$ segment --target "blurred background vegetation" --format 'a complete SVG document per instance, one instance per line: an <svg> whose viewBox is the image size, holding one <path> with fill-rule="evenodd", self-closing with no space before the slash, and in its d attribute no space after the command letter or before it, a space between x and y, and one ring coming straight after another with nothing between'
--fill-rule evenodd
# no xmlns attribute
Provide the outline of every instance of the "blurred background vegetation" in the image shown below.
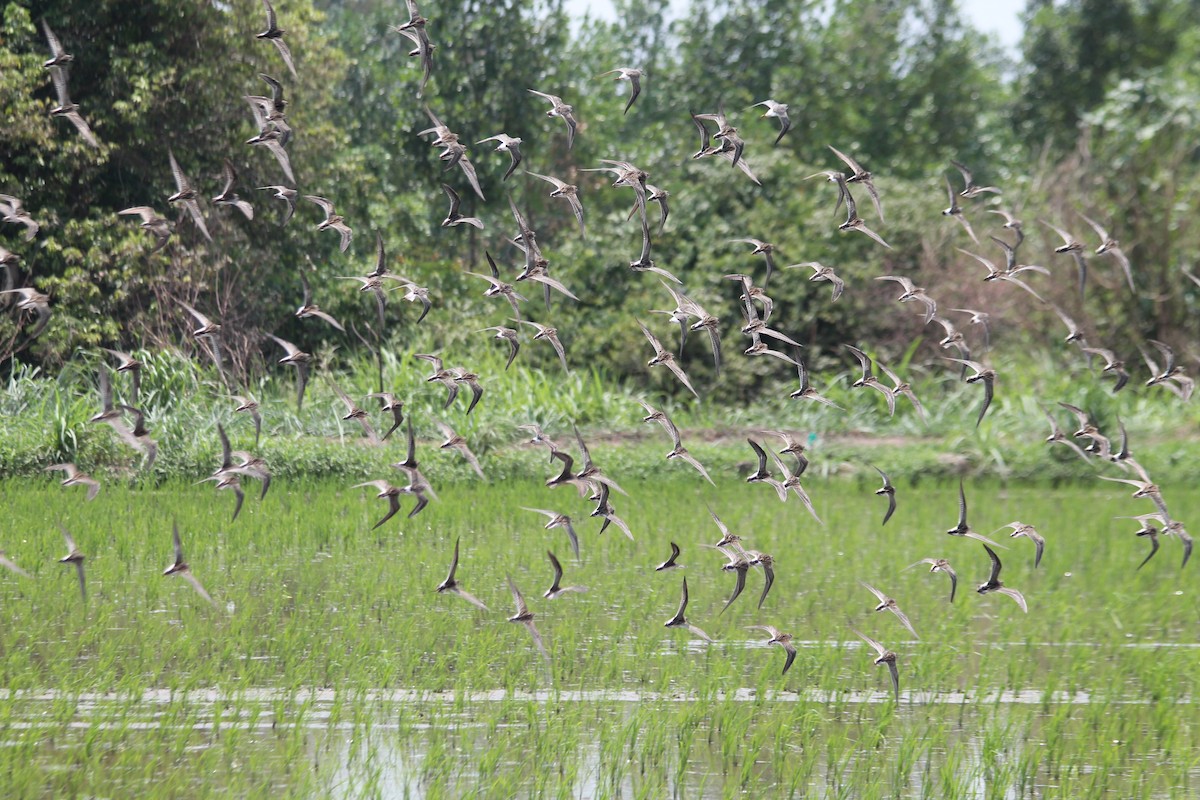
<svg viewBox="0 0 1200 800"><path fill-rule="evenodd" d="M808 344L807 357L817 372L843 360L841 342L867 342L886 358L919 364L943 355L933 334L874 275L911 274L945 306L987 308L992 314L993 346L1012 355L1060 351L1058 319L1012 287L986 292L980 267L955 246L996 255L985 237L1000 221L983 210L1005 207L1024 220L1029 237L1021 256L1055 271L1038 289L1082 323L1091 341L1137 362L1136 345L1148 338L1165 339L1184 353L1196 339L1200 289L1181 274L1197 262L1200 191L1200 1L1188 0L1030 0L1018 59L969 26L952 0L693 0L689 13L673 19L668 0L617 0L615 21L568 19L560 0L441 0L422 4L436 49L434 75L422 98L410 43L387 27L402 22L402 4L380 0L280 0L276 6L300 75L292 80L272 47L252 35L265 26L260 0L180 3L171 0L0 2L0 191L20 196L43 228L28 244L14 225L0 228L0 244L20 257L20 279L52 296L53 316L45 333L1 368L16 376L20 362L50 375L97 346L195 351L178 299L220 318L241 382L259 382L280 355L261 336L271 332L346 368L363 353L357 338L293 318L304 271L322 307L345 321L374 319L368 300L336 276L362 274L373 265L372 230L384 235L391 269L430 287L436 308L419 327L408 303L389 303L386 351L437 349L461 359L496 346L475 331L509 317L464 270L486 271L485 248L511 277L519 259L506 194L526 210L556 275L582 299L525 306L531 316L558 326L572 364L612 381L644 380L647 351L632 320L670 301L657 279L625 268L641 248L638 228L625 221L632 195L589 169L605 157L632 161L671 194L671 218L655 243L655 260L681 278L690 294L720 317L731 343L741 323L731 271L762 275L760 259L727 239L752 235L776 243L778 264L817 260L837 268L849 285L838 303L804 271L782 272L769 285L778 308L773 323ZM243 95L268 93L260 71L284 82L295 138L289 147L300 193L329 196L357 233L350 252L339 253L335 236L314 230L321 214L301 199L294 220L280 228L282 205L254 187L284 182L269 153L243 144L256 130ZM255 203L255 220L205 203L211 244L184 220L166 250L149 256L150 238L117 210L145 203L170 216L170 149L206 198L218 192L223 158L239 169L241 196ZM589 223L586 240L549 186L519 172L502 184L509 157L482 144L471 149L487 202L472 197L458 170L447 172L417 131L428 126L425 104L469 143L502 132L523 138L524 168L578 183ZM894 249L837 233L830 186L804 177L839 165L826 147L856 155L875 175L888 217L878 229ZM1091 238L1080 211L1109 225L1133 261L1139 293L1131 295L1108 259L1098 259L1084 304L1042 218ZM740 404L795 376L766 359L729 358L726 372L714 377L703 336L688 342L688 370L719 404ZM763 182L759 188L718 160L692 161L697 139L687 112L725 110L747 140L746 157ZM94 151L48 110L54 105L41 19L49 21L72 54L71 93L103 145ZM979 183L1003 186L1004 195L968 207L984 245L976 247L940 211L946 204L943 175L958 183L950 158L972 165ZM582 122L574 148L567 152L562 125L527 88L562 95ZM481 216L488 227L443 229L443 180L461 189L465 213ZM776 126L747 107L768 97L790 104L794 130L773 148ZM628 64L646 70L643 95L624 117L625 87L598 74ZM533 343L519 357L524 364L554 369L553 354ZM18 339L14 317L0 321L0 342ZM654 375L654 385L674 394L679 387Z"/></svg>

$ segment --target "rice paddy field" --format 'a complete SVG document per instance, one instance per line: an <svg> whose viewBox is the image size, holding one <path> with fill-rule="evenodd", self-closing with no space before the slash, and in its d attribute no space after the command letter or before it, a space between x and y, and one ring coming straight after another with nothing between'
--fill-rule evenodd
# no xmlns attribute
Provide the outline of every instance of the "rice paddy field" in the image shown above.
<svg viewBox="0 0 1200 800"><path fill-rule="evenodd" d="M1200 663L1194 566L1181 571L1182 547L1173 538L1139 571L1150 544L1134 535L1138 523L1112 518L1154 510L1116 485L1052 488L967 481L971 526L985 535L1015 519L1035 525L1046 538L1045 557L1035 570L1033 543L1001 534L1002 580L1028 599L1027 615L1009 597L973 591L988 578L989 559L980 544L943 533L956 523L958 484L897 480L898 511L885 528L875 480L805 478L823 527L795 500L781 504L769 488L668 471L665 480L621 481L629 495L612 498L636 538L600 526L574 491L522 480L449 483L415 520L400 515L373 531L387 504L350 483L277 481L262 503L250 487L240 519L230 524L232 498L180 483L136 488L108 485L93 502L47 481L13 479L0 484L6 555L32 577L0 570L0 783L9 797L432 797L1191 798L1200 793L1200 719L1194 686ZM763 570L751 569L744 593L722 613L735 581L713 545L720 537L705 504L752 548L774 555L776 580L760 611ZM161 574L173 560L171 528L177 521L190 568L216 601L211 606L184 581ZM514 615L507 575L522 589L549 652L548 665ZM462 547L457 579L490 610L434 590L446 576L457 539ZM901 694L895 702L888 673L851 627L897 653ZM55 520L60 520L86 556L87 602L82 597ZM578 561L565 534L522 506L572 514L581 542ZM793 635L799 653L785 676L783 652L751 625L772 625ZM563 562L565 583L588 588L550 601L541 597L552 579L548 548ZM687 618L716 642L664 625L677 611L684 576L691 590ZM953 604L946 575L907 566L926 556L949 558L961 580ZM858 581L872 583L898 601L920 636L916 640ZM1192 517L1195 493L1165 486L1183 519ZM683 570L654 571L678 542Z"/></svg>

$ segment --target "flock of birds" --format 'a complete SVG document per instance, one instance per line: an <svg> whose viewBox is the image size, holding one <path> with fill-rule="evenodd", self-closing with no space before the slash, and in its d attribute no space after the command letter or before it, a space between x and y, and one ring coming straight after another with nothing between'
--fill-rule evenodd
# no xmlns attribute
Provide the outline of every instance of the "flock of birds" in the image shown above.
<svg viewBox="0 0 1200 800"><path fill-rule="evenodd" d="M614 187L631 190L642 238L640 255L628 263L631 271L656 273L673 308L650 309L679 327L680 350L669 348L642 320L635 321L654 352L647 366L666 368L692 395L700 396L685 369L682 350L689 332L704 332L719 372L723 356L720 320L684 292L681 281L652 259L653 230L647 204L659 203L658 233L668 224L670 192L650 184L648 172L625 160L602 160L603 167L580 170L610 172ZM1122 473L1099 477L1133 486L1133 497L1153 500L1156 511L1132 517L1152 547L1139 569L1156 554L1162 535L1181 540L1185 566L1193 543L1182 523L1172 516L1158 486L1132 455L1122 422L1118 446L1098 428L1086 410L1060 403L1078 422L1070 435L1048 409L1049 443L1064 445L1083 460L1115 465ZM747 357L768 356L796 368L800 385L790 397L841 408L813 387L796 339L772 326L773 303L766 288L776 268L774 244L748 236L730 243L751 246L748 256L762 256L765 272L761 286L747 272L723 276L737 286ZM571 369L556 327L524 318L518 285L541 285L548 314L552 291L577 301L578 297L551 273L535 232L510 194L507 202L518 234L507 240L522 253L523 266L510 282L488 251L488 274L468 272L489 284L483 296L500 300L515 322L553 349L564 370ZM401 498L412 497L411 519L438 497L418 462L412 419L394 392L373 393L389 428L381 437L358 401L325 377L347 412L342 418L361 424L366 442L377 446L406 424L406 458L391 465L408 479L402 486L384 478L363 482L388 506L376 529L401 512ZM574 429L578 460L534 423L523 427L562 469L544 482L549 489L570 485L596 505L589 515L601 520L600 534L613 524L632 540L631 527L618 514L612 499L625 491L596 465L582 436ZM141 362L130 353L109 349L117 374L129 376L128 389L116 403L108 365L99 371L100 410L90 421L107 424L151 466L158 451L139 404ZM967 383L983 383L983 398L975 424L981 423L992 402L997 372L972 352L980 347L943 314L933 294L901 274L876 277L903 288L896 301L922 305L925 324L938 323L946 334L938 341ZM263 73L270 96L246 95L258 132L247 144L264 147L275 157L285 181L262 188L287 205L280 225L292 219L299 196L287 149L292 133L283 83ZM758 468L744 480L769 485L782 502L797 496L817 525L823 523L802 479L809 464L805 446L790 433L780 431L778 452L748 438ZM861 218L852 191L866 189L879 224L884 222L883 202L874 177L857 159L831 147L839 166L813 174L837 188L834 209L847 211L838 231L860 233L886 248L887 242ZM965 249L961 251L987 269L985 281L1012 284L1042 303L1046 302L1027 281L1051 270L1019 260L1025 234L1021 221L1004 209L986 209L1004 219L1003 227L988 237L1002 253L1004 263ZM734 575L735 585L722 613L741 595L751 569L765 576L757 607L762 610L775 580L775 558L748 546L709 509L721 538L710 546L726 558L720 569ZM376 233L374 268L364 276L346 276L372 297L381 328L392 290L422 307L419 323L434 306L428 289L390 270L383 237ZM746 157L747 143L723 111L691 114L701 144L692 159L719 158L758 184ZM234 521L244 504L243 479L258 480L264 499L271 481L271 468L251 451L235 451L220 424L221 464L205 480L235 494ZM845 345L862 373L851 385L883 394L890 416L902 397L924 418L924 408L909 382L857 345ZM60 102L49 113L67 119L90 146L100 145L67 87L72 57L45 21L41 23L52 57L45 62ZM51 321L50 298L32 286L13 287L21 257L0 246L6 284L0 298L16 297L15 310L31 342ZM977 593L1006 595L1027 613L1024 594L1001 583L999 545L969 526L965 489L960 482L957 524L945 533L982 544L991 568ZM432 126L417 134L430 137L448 171L458 167L474 195L485 200L466 144L426 106ZM470 389L469 415L484 396L484 378L463 366L447 365L439 354L415 354L433 369L426 380L446 389L445 410L455 403L461 387ZM955 162L965 185L958 192L946 181L949 207L943 211L974 243L980 243L963 203L1002 194L999 187L977 185L969 168ZM1151 340L1165 364L1161 367L1143 350L1150 373L1146 386L1162 385L1186 401L1195 387L1167 344ZM197 189L171 152L168 161L178 191L167 198L205 239L211 240ZM410 40L421 66L420 93L432 75L434 46L414 0L407 0L409 19L392 29ZM672 444L665 460L682 462L713 484L709 471L684 446L682 434L667 413L642 400L646 423L661 425ZM220 322L182 301L179 308L196 322L190 334L210 356L225 383ZM1115 393L1130 381L1126 365L1113 350L1089 345L1081 328L1054 305L1080 352L1103 359L1102 372L1116 376ZM168 247L177 225L148 204L118 212L136 218L154 241L152 252ZM266 335L285 352L277 362L297 370L297 408L303 404L313 356L279 337ZM302 195L324 213L316 228L335 232L345 253L355 233L331 200L319 195ZM1064 239L1055 252L1072 258L1081 296L1087 290L1088 248L1063 229L1048 225ZM23 227L25 241L33 241L41 228L17 197L0 194L0 220ZM254 219L254 207L236 194L237 172L225 158L220 192L211 201ZM527 173L554 187L549 196L565 200L585 236L585 216L578 186L547 174ZM508 620L524 625L547 662L551 657L523 595L510 576L508 582L517 612ZM1102 242L1094 253L1111 256L1134 291L1134 271L1119 245L1097 221L1084 217ZM268 26L256 36L272 44L293 76L297 72L270 1L263 0ZM546 114L565 123L568 151L579 128L574 108L557 95L529 89L551 105ZM437 422L446 439L439 447L459 453L481 479L485 471L466 439L444 422ZM175 558L164 574L182 577L209 603L212 598L189 569L177 526L173 532ZM521 139L502 132L480 140L509 157L505 180L522 164ZM458 581L459 544L456 539L449 573L436 592L456 594L485 612L488 608ZM814 261L783 266L813 271L807 280L829 282L835 303L848 286L834 269ZM294 316L346 330L340 322L317 305L303 275L303 299ZM528 508L547 519L545 529L564 529L577 559L580 541L571 517L556 510ZM451 207L442 225L485 227L481 218L462 215L462 199L453 186L442 184ZM63 486L85 486L90 501L102 485L69 462L45 468L64 473ZM711 643L712 638L687 618L688 584L684 577L679 608L666 623ZM484 330L509 348L506 371L522 347L520 328L499 323ZM862 584L879 601L874 610L890 612L914 638L917 630L895 600L874 586ZM898 654L854 628L888 670L899 698ZM554 600L586 589L563 584L562 562L547 550L554 580L542 597ZM639 98L646 74L623 66L604 74L631 84L625 114ZM770 99L755 105L779 125L775 145L789 132L788 106ZM76 566L81 593L86 601L85 559L68 530L62 530L69 552L61 561ZM982 332L982 351L990 349L989 315L985 309L951 308ZM249 395L233 395L237 411L253 418L256 449L262 433L261 406ZM755 626L786 652L785 674L797 654L790 634L767 624ZM1033 526L1017 520L1004 527L1034 543L1038 566L1046 541ZM959 577L947 558L929 557L915 563L949 576L953 603ZM897 489L884 471L874 467L883 481L876 494L886 498L885 526L897 507ZM672 541L670 558L654 568L661 573L680 569L681 548ZM0 552L0 565L22 576L29 575Z"/></svg>

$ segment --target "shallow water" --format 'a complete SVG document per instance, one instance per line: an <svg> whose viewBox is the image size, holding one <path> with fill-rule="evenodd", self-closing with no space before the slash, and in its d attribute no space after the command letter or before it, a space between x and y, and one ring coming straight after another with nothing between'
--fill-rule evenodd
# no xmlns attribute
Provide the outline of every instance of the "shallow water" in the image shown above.
<svg viewBox="0 0 1200 800"><path fill-rule="evenodd" d="M1056 796L1064 768L1071 772L1070 786L1103 772L1104 789L1086 797L1178 798L1200 781L1200 765L1181 773L1181 784L1141 792L1136 777L1159 756L1151 752L1130 756L1115 766L1098 759L1033 768L1026 786L1001 790L1003 764L1017 762L1044 747L1047 728L1067 719L1063 737L1083 736L1088 721L1076 712L1061 718L1062 707L1086 708L1095 701L1087 692L1002 691L983 694L903 692L898 706L883 692L764 691L743 687L703 698L684 692L562 690L443 692L384 689L344 692L329 689L161 690L121 693L3 690L0 748L30 748L29 731L42 737L30 755L48 770L62 769L100 733L119 733L115 746L133 753L153 750L183 730L187 744L177 749L183 762L203 760L222 751L224 740L237 733L240 759L257 761L259 770L290 772L301 762L313 783L274 782L270 788L277 793L347 797L496 796L491 778L499 776L523 794L581 798L664 796L688 798L756 797L758 786L790 786L804 797L857 797L864 772L888 779L894 798L960 797L972 800ZM844 749L820 754L799 774L787 775L789 763L803 760L805 743L738 747L731 762L725 730L742 706L767 724L789 726L818 718L822 738L844 742ZM639 764L640 729L653 715L638 714L640 708L687 707L698 715L687 748L679 744ZM535 778L524 743L534 732L550 733L548 718L566 705L602 726L578 732L552 765L538 764L543 776ZM150 784L137 768L114 769L105 782L116 794L130 793ZM205 775L204 791L241 786L235 759ZM615 748L600 730L631 729L629 739ZM1149 707L1147 699L1107 700L1104 705ZM346 720L347 705L367 711L367 719ZM706 707L734 708L733 717L703 713ZM934 745L923 734L934 729L941 734ZM803 717L785 710L805 706ZM994 732L1002 731L1000 750Z"/></svg>

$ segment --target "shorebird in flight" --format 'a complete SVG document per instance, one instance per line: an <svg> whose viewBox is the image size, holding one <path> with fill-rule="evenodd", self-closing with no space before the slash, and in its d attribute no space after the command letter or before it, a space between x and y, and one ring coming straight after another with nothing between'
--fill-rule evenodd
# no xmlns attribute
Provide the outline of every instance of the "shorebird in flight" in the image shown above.
<svg viewBox="0 0 1200 800"><path fill-rule="evenodd" d="M173 227L169 220L161 216L152 208L148 206L138 206L120 210L117 215L127 216L136 215L141 219L140 228L148 232L155 240L155 245L147 254L152 254L164 248L167 244L172 234Z"/></svg>
<svg viewBox="0 0 1200 800"><path fill-rule="evenodd" d="M283 39L284 30L278 27L276 14L269 0L262 0L266 15L267 27L264 31L256 34L256 38L269 41L275 46L293 78L297 77L290 49Z"/></svg>
<svg viewBox="0 0 1200 800"><path fill-rule="evenodd" d="M569 593L583 593L587 591L587 587L581 586L562 586L561 581L563 574L563 569L559 561L552 551L548 550L546 552L554 573L553 581L550 587L543 595L544 598L553 600Z"/></svg>
<svg viewBox="0 0 1200 800"><path fill-rule="evenodd" d="M885 220L878 193L873 181L872 173L863 169L857 161L829 145L830 150L849 167L851 174L844 177L844 184L859 183L866 188L881 223ZM844 200L849 196L848 187L840 199Z"/></svg>
<svg viewBox="0 0 1200 800"><path fill-rule="evenodd" d="M768 99L754 104L750 108L761 107L766 108L766 111L759 117L763 119L773 118L778 121L780 128L779 132L773 144L778 145L781 140L788 132L791 126L791 122L788 113L789 105L777 102L771 99Z"/></svg>
<svg viewBox="0 0 1200 800"><path fill-rule="evenodd" d="M394 486L384 479L380 479L354 485L350 488L372 487L378 491L376 498L387 499L389 506L387 513L372 527L374 531L394 516L400 509L399 496L404 493L400 487Z"/></svg>
<svg viewBox="0 0 1200 800"><path fill-rule="evenodd" d="M436 587L436 592L440 594L448 592L456 594L483 611L490 610L482 602L462 588L455 576L459 561L459 538L456 536L453 559L446 579Z"/></svg>
<svg viewBox="0 0 1200 800"><path fill-rule="evenodd" d="M378 445L382 443L370 422L368 413L359 407L341 388L332 378L326 377L327 383L346 408L347 412L341 419L346 420L355 420L363 429L368 441L372 445Z"/></svg>
<svg viewBox="0 0 1200 800"><path fill-rule="evenodd" d="M614 81L626 81L630 83L630 94L624 109L623 114L627 114L629 110L640 94L641 90L641 79L644 73L641 69L624 67L618 67L618 68L602 73L597 77L605 77L609 75L615 75Z"/></svg>
<svg viewBox="0 0 1200 800"><path fill-rule="evenodd" d="M882 521L881 526L885 526L888 521L896 510L896 490L889 477L884 471L873 465L871 465L879 474L882 478L883 484L882 488L875 491L875 495L887 496L889 505Z"/></svg>
<svg viewBox="0 0 1200 800"><path fill-rule="evenodd" d="M548 664L550 663L550 656L541 636L534 623L534 614L530 612L522 595L510 576L507 576L508 585L513 596L516 612L508 621L525 625L538 649Z"/></svg>
<svg viewBox="0 0 1200 800"><path fill-rule="evenodd" d="M450 202L450 207L446 217L441 223L441 227L453 227L464 224L472 225L480 230L484 230L484 223L478 217L467 217L460 213L461 199L456 191L448 185L443 183L441 187Z"/></svg>
<svg viewBox="0 0 1200 800"><path fill-rule="evenodd" d="M520 146L523 142L522 138L508 136L507 134L501 133L476 142L476 145L494 141L498 143L494 152L507 152L510 158L510 165L502 177L502 181L506 181L513 173L522 160Z"/></svg>
<svg viewBox="0 0 1200 800"><path fill-rule="evenodd" d="M689 598L686 577L684 577L682 584L682 593L680 606L674 616L665 623L665 627L671 628L678 627L684 627L693 634L710 643L715 642L709 635L702 630L688 622L685 616L685 613Z"/></svg>
<svg viewBox="0 0 1200 800"><path fill-rule="evenodd" d="M198 203L198 194L180 167L172 150L168 150L169 160L177 191L168 197L167 201L172 204L179 203L185 208L197 227L208 241L212 241Z"/></svg>
<svg viewBox="0 0 1200 800"><path fill-rule="evenodd" d="M334 205L331 201L321 196L313 195L304 195L305 199L320 207L326 216L317 226L317 231L332 230L340 234L340 243L339 248L342 253L346 252L349 247L353 237L353 231L345 222L343 217L336 213Z"/></svg>
<svg viewBox="0 0 1200 800"><path fill-rule="evenodd" d="M878 642L855 629L850 629L876 652L877 656L874 660L874 665L886 664L889 670L894 691L894 696L897 703L899 702L899 679L897 665L897 655Z"/></svg>
<svg viewBox="0 0 1200 800"><path fill-rule="evenodd" d="M698 398L698 394L680 365L676 361L672 352L665 349L658 339L639 319L638 324L643 334L653 347L655 354L653 358L647 362L647 366L652 367L664 364L683 384L689 390Z"/></svg>
<svg viewBox="0 0 1200 800"><path fill-rule="evenodd" d="M770 625L755 625L748 628L767 632L769 636L767 643L769 645L779 645L786 653L786 660L781 674L785 675L792 665L798 652L792 642L792 634L782 632Z"/></svg>
<svg viewBox="0 0 1200 800"><path fill-rule="evenodd" d="M671 549L671 554L668 559L655 567L655 571L667 571L677 569L683 569L685 566L676 562L681 552L679 546L674 542L669 542Z"/></svg>
<svg viewBox="0 0 1200 800"><path fill-rule="evenodd" d="M788 395L792 399L807 399L815 401L828 406L842 410L840 406L817 392L811 385L808 372L802 360L796 358L796 364L801 387Z"/></svg>
<svg viewBox="0 0 1200 800"><path fill-rule="evenodd" d="M301 409L308 380L309 366L313 355L302 351L293 344L271 334L266 335L285 350L285 356L278 361L279 364L289 364L297 368L297 414Z"/></svg>
<svg viewBox="0 0 1200 800"><path fill-rule="evenodd" d="M45 20L41 19L41 26L51 52L51 58L43 63L44 68L49 69L52 67L62 67L75 60L73 54L67 52L56 35Z"/></svg>
<svg viewBox="0 0 1200 800"><path fill-rule="evenodd" d="M977 197L983 193L1002 194L1001 190L997 187L993 186L979 186L974 182L972 172L963 164L955 160L951 160L952 165L961 173L964 181L964 189L958 196L969 199Z"/></svg>
<svg viewBox="0 0 1200 800"><path fill-rule="evenodd" d="M978 415L975 428L978 428L992 401L994 394L994 383L996 376L995 370L975 361L964 359L945 357L947 360L962 364L973 370L973 374L964 380L968 383L982 382L984 386L984 400Z"/></svg>
<svg viewBox="0 0 1200 800"><path fill-rule="evenodd" d="M448 424L438 421L437 426L447 440L440 445L440 449L451 449L457 451L467 462L481 479L485 478L478 459L469 447L465 438L458 434Z"/></svg>
<svg viewBox="0 0 1200 800"><path fill-rule="evenodd" d="M988 545L999 547L995 542L977 533L971 529L967 521L967 505L963 482L960 478L959 499L959 512L958 521L955 527L947 530L946 533L953 536L961 536L974 539Z"/></svg>
<svg viewBox="0 0 1200 800"><path fill-rule="evenodd" d="M956 573L947 560L942 558L925 558L905 568L909 569L926 564L930 565L929 573L939 572L943 572L948 575L951 581L951 585L950 602L953 603L957 586L957 577Z"/></svg>
<svg viewBox="0 0 1200 800"><path fill-rule="evenodd" d="M52 66L49 68L57 97L58 105L52 108L49 112L51 116L66 118L77 130L86 143L94 148L99 148L99 143L90 127L80 114L78 104L72 102L67 88L67 72L63 67Z"/></svg>
<svg viewBox="0 0 1200 800"><path fill-rule="evenodd" d="M1044 551L1045 539L1037 531L1034 526L1023 523L1019 521L1013 521L1002 527L1012 529L1010 537L1025 537L1034 543L1036 548L1035 561L1035 568L1039 567Z"/></svg>
<svg viewBox="0 0 1200 800"><path fill-rule="evenodd" d="M20 576L28 578L32 577L29 573L19 567L11 560L7 556L3 550L0 550L0 566Z"/></svg>
<svg viewBox="0 0 1200 800"><path fill-rule="evenodd" d="M556 528L562 528L567 534L576 559L580 560L579 540L570 517L555 511L525 507L521 507L523 510L541 514L548 518L548 522L544 525L544 529L549 530Z"/></svg>
<svg viewBox="0 0 1200 800"><path fill-rule="evenodd" d="M177 522L173 527L174 561L162 572L166 576L176 576L181 577L188 582L199 595L211 604L216 605L212 598L192 572L188 563L185 561Z"/></svg>
<svg viewBox="0 0 1200 800"><path fill-rule="evenodd" d="M984 594L994 592L1008 596L1013 599L1024 612L1028 613L1027 603L1023 595L1017 590L1005 587L999 580L999 576L1002 566L1001 561L993 549L984 544L984 548L987 552L991 561L991 570L988 580L977 588L978 594Z"/></svg>
<svg viewBox="0 0 1200 800"><path fill-rule="evenodd" d="M529 88L529 92L544 99L550 103L552 107L546 113L546 117L560 117L567 126L567 149L571 150L573 146L573 141L578 127L578 123L574 115L574 110L572 106L564 102L561 97L537 91Z"/></svg>
<svg viewBox="0 0 1200 800"><path fill-rule="evenodd" d="M979 241L970 223L966 218L961 206L958 204L957 197L952 186L947 177L945 184L950 203L949 207L942 211L942 215L951 217L961 225L975 243L978 245Z"/></svg>
<svg viewBox="0 0 1200 800"><path fill-rule="evenodd" d="M46 467L44 471L60 471L64 472L64 478L59 485L64 486L82 485L87 487L86 500L91 501L96 497L101 488L101 484L89 475L79 470L74 463L61 463Z"/></svg>
<svg viewBox="0 0 1200 800"><path fill-rule="evenodd" d="M381 410L392 414L392 425L382 437L384 441L404 422L404 402L396 397L393 393L389 392L369 393L366 397L380 399L381 403Z"/></svg>
<svg viewBox="0 0 1200 800"><path fill-rule="evenodd" d="M58 526L63 535L68 551L67 555L59 559L59 563L72 564L76 570L82 598L86 604L87 598L84 562L86 558L79 550L72 536L66 528L59 524Z"/></svg>
<svg viewBox="0 0 1200 800"><path fill-rule="evenodd" d="M1081 213L1080 215L1096 233L1102 243L1094 252L1099 255L1110 254L1122 268L1131 292L1136 292L1134 285L1131 265L1128 258L1119 246L1119 242L1112 237L1103 226L1094 220Z"/></svg>
<svg viewBox="0 0 1200 800"><path fill-rule="evenodd" d="M912 633L915 638L919 638L907 616L904 612L900 610L896 601L868 583L860 580L860 585L869 590L878 599L878 604L873 610L877 612L888 611L895 615L898 620Z"/></svg>

